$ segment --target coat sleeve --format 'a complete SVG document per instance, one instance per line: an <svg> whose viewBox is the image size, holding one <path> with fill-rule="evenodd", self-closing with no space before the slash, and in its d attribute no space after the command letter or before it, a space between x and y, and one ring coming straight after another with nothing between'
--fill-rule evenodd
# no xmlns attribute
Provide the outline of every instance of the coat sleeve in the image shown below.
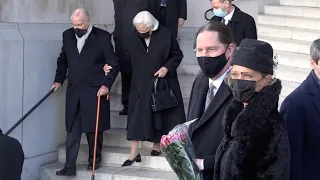
<svg viewBox="0 0 320 180"><path fill-rule="evenodd" d="M184 57L182 52L180 48L176 39L176 37L175 39L171 33L171 46L169 54L168 59L165 64L164 67L166 67L169 71L170 72L176 72L177 69L181 62L183 58Z"/></svg>
<svg viewBox="0 0 320 180"><path fill-rule="evenodd" d="M246 29L244 38L253 39L257 39L257 30L255 20L254 21L253 17L249 16L248 24L246 25Z"/></svg>
<svg viewBox="0 0 320 180"><path fill-rule="evenodd" d="M203 165L204 163L204 170L212 170L214 169L215 159L215 154L213 154L208 156L207 156L203 158L204 160Z"/></svg>
<svg viewBox="0 0 320 180"><path fill-rule="evenodd" d="M109 34L107 34L104 39L103 43L105 43L101 46L103 46L103 53L105 60L106 64L110 65L112 68L108 74L104 77L103 84L105 86L110 90L112 85L114 82L118 74L120 69L119 60L114 51L113 45L111 43L111 35Z"/></svg>
<svg viewBox="0 0 320 180"><path fill-rule="evenodd" d="M301 180L303 179L302 170L302 151L304 135L304 119L302 111L301 113L302 108L299 108L299 103L293 99L289 96L288 96L282 104L280 111L281 114L285 120L287 124L288 133L290 146L291 156L291 170L290 172L291 180Z"/></svg>
<svg viewBox="0 0 320 180"><path fill-rule="evenodd" d="M65 33L63 33L63 43L61 51L59 56L57 60L57 66L56 73L55 77L54 82L60 83L62 84L64 82L68 68L68 62L66 53L65 48Z"/></svg>
<svg viewBox="0 0 320 180"><path fill-rule="evenodd" d="M179 0L179 18L184 18L182 19L187 20L187 1L185 0Z"/></svg>

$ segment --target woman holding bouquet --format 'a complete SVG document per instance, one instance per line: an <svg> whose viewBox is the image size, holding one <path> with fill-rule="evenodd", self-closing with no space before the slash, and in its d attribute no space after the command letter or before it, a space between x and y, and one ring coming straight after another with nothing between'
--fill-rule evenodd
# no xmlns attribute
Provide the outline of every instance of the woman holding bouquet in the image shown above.
<svg viewBox="0 0 320 180"><path fill-rule="evenodd" d="M159 143L161 136L168 133L173 127L186 121L185 116L184 106L176 70L182 60L183 56L176 39L174 38L169 30L159 25L159 23L149 11L141 11L133 18L134 29L130 41L129 51L132 62L132 83L129 98L128 120L127 131L127 138L131 143L131 151L129 159L124 162L122 166L130 166L135 162L141 162L141 157L138 151L138 147L139 141L147 141L154 142L154 146L151 152L152 157L161 155ZM172 90L177 102L177 106L160 111L153 111L151 104L151 95L154 91L154 82L158 82L156 88L160 90L164 88Z"/></svg>
<svg viewBox="0 0 320 180"><path fill-rule="evenodd" d="M235 98L235 99L226 110L223 120L224 132L224 137L220 144L215 157L215 161L214 180L258 180L274 179L289 180L290 156L290 152L287 131L285 122L277 110L279 98L282 86L280 79L273 79L272 76L274 71L273 52L271 45L265 42L256 40L244 39L235 53L231 64L233 67L226 81Z"/></svg>

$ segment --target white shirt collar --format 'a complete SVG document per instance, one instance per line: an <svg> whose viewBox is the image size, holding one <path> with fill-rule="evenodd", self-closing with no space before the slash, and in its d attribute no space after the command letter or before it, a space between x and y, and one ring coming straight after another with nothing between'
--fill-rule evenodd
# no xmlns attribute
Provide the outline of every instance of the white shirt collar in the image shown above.
<svg viewBox="0 0 320 180"><path fill-rule="evenodd" d="M215 88L215 94L219 88L224 80L224 79L229 72L230 72L231 68L231 65L226 72L221 76L217 79L215 80L213 80L209 78L208 77L209 81L209 88L210 86L210 85L212 82Z"/></svg>
<svg viewBox="0 0 320 180"><path fill-rule="evenodd" d="M236 7L233 7L233 11L229 14L224 17L224 18L226 25L232 18L234 14L235 8Z"/></svg>

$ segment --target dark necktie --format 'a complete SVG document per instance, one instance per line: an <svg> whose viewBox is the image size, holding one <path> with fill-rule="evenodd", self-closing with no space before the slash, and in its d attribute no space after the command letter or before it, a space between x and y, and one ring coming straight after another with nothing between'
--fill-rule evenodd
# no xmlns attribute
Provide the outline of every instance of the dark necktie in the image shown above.
<svg viewBox="0 0 320 180"><path fill-rule="evenodd" d="M211 82L209 86L209 89L207 93L206 100L205 109L207 109L207 108L211 102L214 96L214 91L216 87L214 86L212 82Z"/></svg>
<svg viewBox="0 0 320 180"><path fill-rule="evenodd" d="M166 6L166 1L168 0L161 0L161 6L167 7Z"/></svg>

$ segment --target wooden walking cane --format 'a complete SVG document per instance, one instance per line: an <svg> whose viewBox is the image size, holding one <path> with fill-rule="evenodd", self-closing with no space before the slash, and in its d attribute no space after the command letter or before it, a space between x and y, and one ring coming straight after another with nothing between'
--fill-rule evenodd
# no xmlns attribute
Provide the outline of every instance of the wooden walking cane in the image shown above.
<svg viewBox="0 0 320 180"><path fill-rule="evenodd" d="M93 164L92 173L91 180L95 180L95 173L96 157L97 142L98 132L99 125L100 109L100 101L101 97L102 96L98 95L97 108L96 124L95 134L94 149L93 160ZM107 100L109 100L109 94L106 95Z"/></svg>

